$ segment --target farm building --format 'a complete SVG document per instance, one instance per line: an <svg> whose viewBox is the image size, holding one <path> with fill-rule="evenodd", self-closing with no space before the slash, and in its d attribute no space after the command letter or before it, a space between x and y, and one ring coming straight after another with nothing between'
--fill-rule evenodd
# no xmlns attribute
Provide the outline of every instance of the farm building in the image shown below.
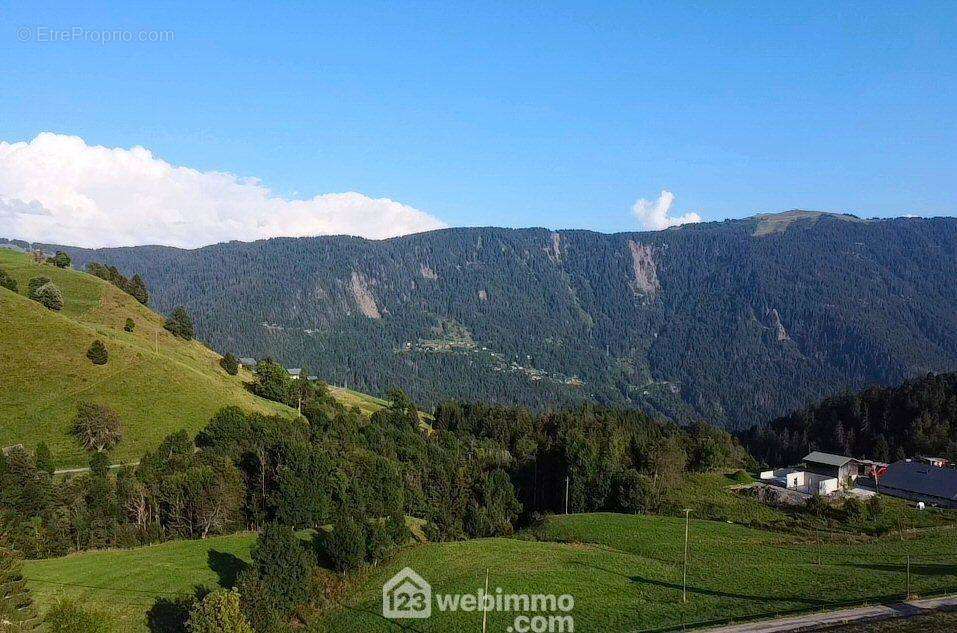
<svg viewBox="0 0 957 633"><path fill-rule="evenodd" d="M841 482L855 479L859 473L860 462L854 458L815 451L804 457L805 470L818 475L836 479Z"/></svg>
<svg viewBox="0 0 957 633"><path fill-rule="evenodd" d="M241 366L251 369L255 368L257 363L255 359L250 357L243 357L238 359Z"/></svg>
<svg viewBox="0 0 957 633"><path fill-rule="evenodd" d="M871 479L866 480L868 487L873 487L881 493L913 501L922 501L929 504L947 508L957 508L957 470L938 467L918 461L905 460L890 464L883 476L878 478L876 487Z"/></svg>
<svg viewBox="0 0 957 633"><path fill-rule="evenodd" d="M846 482L853 482L872 462L865 462L849 457L824 453L815 451L805 456L803 468L785 468L762 472L759 478L773 485L809 495L830 495L845 487Z"/></svg>

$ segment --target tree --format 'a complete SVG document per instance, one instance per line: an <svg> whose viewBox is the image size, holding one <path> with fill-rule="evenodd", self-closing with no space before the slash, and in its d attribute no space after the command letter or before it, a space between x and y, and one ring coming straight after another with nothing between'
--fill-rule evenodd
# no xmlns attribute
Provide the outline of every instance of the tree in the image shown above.
<svg viewBox="0 0 957 633"><path fill-rule="evenodd" d="M105 365L108 361L108 351L104 344L101 340L97 339L91 345L86 354L94 365Z"/></svg>
<svg viewBox="0 0 957 633"><path fill-rule="evenodd" d="M617 496L620 509L630 513L646 513L654 510L656 497L653 483L649 477L636 471L635 469L628 468L619 475L617 483Z"/></svg>
<svg viewBox="0 0 957 633"><path fill-rule="evenodd" d="M238 374L239 368L238 359L232 353L228 353L220 360L220 364L227 373L234 376Z"/></svg>
<svg viewBox="0 0 957 633"><path fill-rule="evenodd" d="M335 569L342 572L354 569L360 566L366 557L368 548L366 531L358 520L348 514L344 514L334 523L330 532L321 535L320 545L322 552Z"/></svg>
<svg viewBox="0 0 957 633"><path fill-rule="evenodd" d="M59 288L51 282L48 282L31 291L30 298L40 303L50 310L59 311L63 308L63 296Z"/></svg>
<svg viewBox="0 0 957 633"><path fill-rule="evenodd" d="M35 461L37 469L41 471L46 472L50 475L54 475L55 469L52 453L47 445L41 441L37 446L35 453Z"/></svg>
<svg viewBox="0 0 957 633"><path fill-rule="evenodd" d="M174 309L169 318L167 318L164 328L176 336L188 340L192 339L195 333L193 321L191 317L184 307L181 306Z"/></svg>
<svg viewBox="0 0 957 633"><path fill-rule="evenodd" d="M187 626L189 633L255 633L243 614L238 590L234 589L230 590L220 589L209 594L200 602L195 605L190 612Z"/></svg>
<svg viewBox="0 0 957 633"><path fill-rule="evenodd" d="M80 403L77 408L77 413L73 425L73 434L83 445L89 451L100 451L109 450L119 444L123 436L123 430L121 421L117 412L107 406L90 403Z"/></svg>
<svg viewBox="0 0 957 633"><path fill-rule="evenodd" d="M37 614L30 591L22 574L22 563L17 555L4 544L0 542L0 626L0 630L7 631L27 631L34 630L38 624Z"/></svg>
<svg viewBox="0 0 957 633"><path fill-rule="evenodd" d="M131 333L135 330L135 321L131 318L127 318L124 327L124 331Z"/></svg>
<svg viewBox="0 0 957 633"><path fill-rule="evenodd" d="M55 255L47 259L47 263L49 263L57 267L62 269L70 267L71 263L71 259L69 255L62 251L57 251Z"/></svg>
<svg viewBox="0 0 957 633"><path fill-rule="evenodd" d="M267 595L261 596L274 611L286 617L296 607L309 601L313 588L312 577L314 569L314 562L291 527L270 522L260 535L251 553L255 573Z"/></svg>
<svg viewBox="0 0 957 633"><path fill-rule="evenodd" d="M263 359L258 362L255 369L256 381L253 386L254 393L264 398L278 402L285 402L290 391L291 381L287 371L282 365L269 359Z"/></svg>
<svg viewBox="0 0 957 633"><path fill-rule="evenodd" d="M143 305L148 305L149 301L149 293L143 280L138 274L135 274L129 282L127 292Z"/></svg>

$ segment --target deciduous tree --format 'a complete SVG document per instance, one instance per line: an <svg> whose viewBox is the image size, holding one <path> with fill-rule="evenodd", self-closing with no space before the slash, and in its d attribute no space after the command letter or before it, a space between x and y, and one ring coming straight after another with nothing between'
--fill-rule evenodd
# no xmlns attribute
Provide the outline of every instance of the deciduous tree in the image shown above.
<svg viewBox="0 0 957 633"><path fill-rule="evenodd" d="M100 451L109 450L116 446L123 438L123 427L118 413L108 406L91 403L80 403L77 408L77 414L73 423L73 434L83 445L88 451Z"/></svg>

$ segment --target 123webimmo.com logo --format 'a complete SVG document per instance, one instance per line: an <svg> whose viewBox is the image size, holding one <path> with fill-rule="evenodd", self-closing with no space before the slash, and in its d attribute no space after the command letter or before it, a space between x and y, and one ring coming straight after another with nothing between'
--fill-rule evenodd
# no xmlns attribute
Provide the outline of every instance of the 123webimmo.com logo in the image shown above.
<svg viewBox="0 0 957 633"><path fill-rule="evenodd" d="M454 594L433 594L431 584L411 568L406 567L384 584L382 590L382 612L384 617L391 619L424 619L432 616L433 604L440 612L484 612L486 616L494 612L510 612L515 614L510 625L506 629L507 633L574 633L574 620L571 614L575 604L574 597L569 594L519 594L505 593L499 586L487 594L481 586L474 593Z"/></svg>
<svg viewBox="0 0 957 633"><path fill-rule="evenodd" d="M383 616L390 619L411 618L427 618L431 617L432 601L432 592L430 584L412 569L407 566L383 585L382 597Z"/></svg>

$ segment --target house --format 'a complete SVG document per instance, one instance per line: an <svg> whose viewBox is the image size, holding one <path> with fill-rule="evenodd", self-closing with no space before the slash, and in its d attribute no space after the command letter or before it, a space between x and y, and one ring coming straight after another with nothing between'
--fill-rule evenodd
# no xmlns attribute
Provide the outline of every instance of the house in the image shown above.
<svg viewBox="0 0 957 633"><path fill-rule="evenodd" d="M917 457L917 461L933 466L940 468L946 468L949 464L949 460L945 458L941 457L937 457L921 456L922 457Z"/></svg>
<svg viewBox="0 0 957 633"><path fill-rule="evenodd" d="M957 508L957 470L939 467L918 461L906 460L890 464L883 476L878 478L876 487L872 480L867 483L881 493L913 501L919 501L946 508Z"/></svg>
<svg viewBox="0 0 957 633"><path fill-rule="evenodd" d="M254 369L257 363L254 358L247 357L243 357L238 359L241 366L250 369Z"/></svg>
<svg viewBox="0 0 957 633"><path fill-rule="evenodd" d="M860 462L854 458L815 451L804 457L805 470L818 475L836 479L840 482L852 481L858 477L860 469Z"/></svg>
<svg viewBox="0 0 957 633"><path fill-rule="evenodd" d="M294 379L299 379L301 374L301 368L288 368L287 371L290 377Z"/></svg>

